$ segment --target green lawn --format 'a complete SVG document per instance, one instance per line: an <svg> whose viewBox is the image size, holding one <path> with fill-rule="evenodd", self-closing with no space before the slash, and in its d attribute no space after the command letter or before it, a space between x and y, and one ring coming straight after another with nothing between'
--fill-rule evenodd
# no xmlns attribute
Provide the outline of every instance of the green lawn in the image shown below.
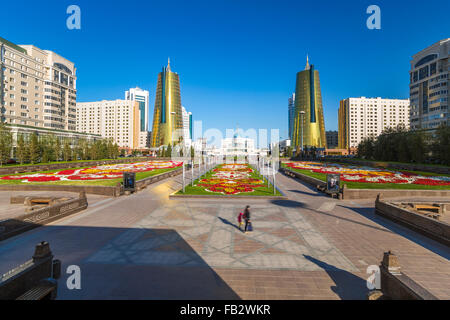
<svg viewBox="0 0 450 320"><path fill-rule="evenodd" d="M19 180L0 180L0 185L14 184L39 185L82 185L105 186L115 186L118 182L122 182L123 180L121 177L116 179L95 180L83 181L61 181L39 182L23 182ZM161 169L156 169L151 171L143 172L136 173L136 181L138 181L146 178L181 168L180 166L175 168ZM23 175L39 173L52 173L62 171L60 168L59 170L41 171L37 172L14 174L4 175L0 176L0 178L6 176ZM73 170L89 168L90 167L76 167L78 168L62 169L65 170Z"/></svg>
<svg viewBox="0 0 450 320"><path fill-rule="evenodd" d="M349 189L410 189L433 190L450 190L450 186L432 186L412 184L406 184L384 183L369 183L353 182L341 181L341 185L346 184ZM288 168L288 169L326 182L326 174L318 173L307 170ZM407 172L414 173L426 176L438 176L428 172L422 172L410 171L402 170L402 172ZM282 162L282 167L286 168L286 164ZM439 175L440 176L447 176L445 175Z"/></svg>
<svg viewBox="0 0 450 320"><path fill-rule="evenodd" d="M260 175L255 168L251 167L254 171L250 173L250 178L263 180L265 183L265 187L255 187L253 192L249 192L241 193L233 195L227 195L229 196L233 196L237 197L242 196L283 196L277 189L274 195L273 186L269 181L269 187L267 187L267 180ZM199 182L199 178L194 181L194 187L190 184L185 186L185 193L181 190L176 193L176 195L198 195L221 196L227 196L222 193L206 191L204 187L195 185ZM210 170L200 178L203 179L214 178L212 170Z"/></svg>

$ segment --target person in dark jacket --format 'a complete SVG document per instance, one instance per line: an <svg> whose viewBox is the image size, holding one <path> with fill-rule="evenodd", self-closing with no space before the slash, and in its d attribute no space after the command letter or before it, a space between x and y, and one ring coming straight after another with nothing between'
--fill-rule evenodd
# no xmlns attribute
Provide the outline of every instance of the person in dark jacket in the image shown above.
<svg viewBox="0 0 450 320"><path fill-rule="evenodd" d="M244 231L246 234L248 227L248 226L251 222L250 221L250 209L249 211L250 206L247 205L244 211L244 213L243 217L245 221L245 227Z"/></svg>

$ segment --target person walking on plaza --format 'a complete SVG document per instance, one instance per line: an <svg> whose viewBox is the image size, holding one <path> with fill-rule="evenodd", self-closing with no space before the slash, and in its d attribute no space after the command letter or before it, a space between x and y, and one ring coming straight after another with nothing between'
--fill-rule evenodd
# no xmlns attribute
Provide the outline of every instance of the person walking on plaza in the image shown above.
<svg viewBox="0 0 450 320"><path fill-rule="evenodd" d="M245 221L245 226L244 233L247 233L247 229L249 231L252 231L250 217L250 209L249 211L250 206L248 205L247 205L244 211L244 213L243 217Z"/></svg>
<svg viewBox="0 0 450 320"><path fill-rule="evenodd" d="M238 219L239 229L241 232L242 230L241 228L243 224L243 217L244 213L242 212L240 212L237 219Z"/></svg>

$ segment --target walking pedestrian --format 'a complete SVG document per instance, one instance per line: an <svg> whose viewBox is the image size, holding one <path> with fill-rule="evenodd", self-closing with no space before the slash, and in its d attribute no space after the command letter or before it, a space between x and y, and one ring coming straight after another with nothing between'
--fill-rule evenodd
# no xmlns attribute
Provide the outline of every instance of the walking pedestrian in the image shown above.
<svg viewBox="0 0 450 320"><path fill-rule="evenodd" d="M251 229L250 212L250 207L251 206L247 205L244 211L244 213L243 217L245 221L245 226L244 233L247 233L247 231L249 228L250 227ZM249 231L251 231L250 229Z"/></svg>
<svg viewBox="0 0 450 320"><path fill-rule="evenodd" d="M238 219L239 230L242 231L241 226L242 228L243 222L243 217L244 213L242 212L240 212L237 219Z"/></svg>

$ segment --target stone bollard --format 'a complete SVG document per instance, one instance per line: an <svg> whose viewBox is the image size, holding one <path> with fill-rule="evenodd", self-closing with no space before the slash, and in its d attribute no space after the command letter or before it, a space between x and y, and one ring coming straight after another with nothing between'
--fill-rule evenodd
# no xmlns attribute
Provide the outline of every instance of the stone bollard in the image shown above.
<svg viewBox="0 0 450 320"><path fill-rule="evenodd" d="M42 241L42 242L37 245L36 245L34 254L32 257L34 262L51 257L52 257L52 254L49 245L49 243L45 241Z"/></svg>
<svg viewBox="0 0 450 320"><path fill-rule="evenodd" d="M398 261L398 259L396 255L390 251L384 253L383 258L381 265L383 267L390 273L396 275L402 274L401 273L401 267Z"/></svg>
<svg viewBox="0 0 450 320"><path fill-rule="evenodd" d="M86 199L86 195L85 191L81 191L79 194L79 199Z"/></svg>

